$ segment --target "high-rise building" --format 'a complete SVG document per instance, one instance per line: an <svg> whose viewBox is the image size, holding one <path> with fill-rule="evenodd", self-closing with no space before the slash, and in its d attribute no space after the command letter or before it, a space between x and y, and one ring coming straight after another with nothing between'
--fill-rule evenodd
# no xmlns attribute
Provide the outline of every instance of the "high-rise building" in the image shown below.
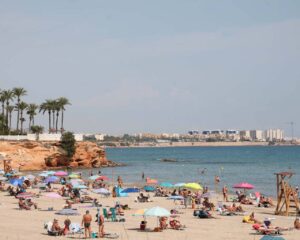
<svg viewBox="0 0 300 240"><path fill-rule="evenodd" d="M256 141L261 141L265 140L264 133L262 130L250 130L250 136L251 140Z"/></svg>
<svg viewBox="0 0 300 240"><path fill-rule="evenodd" d="M283 130L279 129L269 129L265 131L265 136L267 141L280 141L284 139L284 134Z"/></svg>

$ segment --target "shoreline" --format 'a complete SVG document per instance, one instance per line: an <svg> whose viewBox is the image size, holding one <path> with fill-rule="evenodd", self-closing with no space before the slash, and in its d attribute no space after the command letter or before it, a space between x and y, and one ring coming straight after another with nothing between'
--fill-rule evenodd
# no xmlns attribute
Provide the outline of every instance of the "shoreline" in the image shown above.
<svg viewBox="0 0 300 240"><path fill-rule="evenodd" d="M109 146L103 145L103 147L108 148L160 148L185 147L261 147L271 147L292 146L300 146L300 144L294 144L278 143L280 144L271 145L267 142L173 142L171 143L144 143L134 144L127 146L123 146L119 145L115 146Z"/></svg>

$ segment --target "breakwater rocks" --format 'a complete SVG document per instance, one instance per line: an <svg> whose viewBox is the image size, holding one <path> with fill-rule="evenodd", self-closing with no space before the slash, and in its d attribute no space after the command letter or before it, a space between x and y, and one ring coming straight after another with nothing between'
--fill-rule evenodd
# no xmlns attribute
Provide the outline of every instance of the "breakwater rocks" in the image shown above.
<svg viewBox="0 0 300 240"><path fill-rule="evenodd" d="M0 155L5 159L11 160L11 165L13 168L25 171L42 170L53 168L62 168L66 167L75 168L88 168L109 167L122 166L120 164L110 161L106 158L105 150L94 143L90 142L76 142L76 149L75 153L71 159L67 158L65 152L60 146L59 142L44 142L26 141L22 142L20 141L16 142L12 141L0 141ZM1 164L0 168L2 168Z"/></svg>

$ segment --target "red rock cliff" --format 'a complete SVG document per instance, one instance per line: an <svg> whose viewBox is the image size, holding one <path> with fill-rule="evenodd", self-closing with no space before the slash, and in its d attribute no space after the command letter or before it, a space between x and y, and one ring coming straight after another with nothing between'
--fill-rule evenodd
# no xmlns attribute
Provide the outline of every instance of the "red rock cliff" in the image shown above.
<svg viewBox="0 0 300 240"><path fill-rule="evenodd" d="M0 141L0 153L3 157L7 159L12 159L11 164L13 168L23 170L42 170L53 167L57 168L61 167L65 167L68 163L67 159L63 150L59 147L59 143L40 142L28 141L22 142ZM70 162L69 166L74 168L78 167L89 168L105 166L116 166L113 162L107 160L105 153L105 150L99 147L95 143L89 142L76 142L76 151ZM1 164L0 168L4 168Z"/></svg>

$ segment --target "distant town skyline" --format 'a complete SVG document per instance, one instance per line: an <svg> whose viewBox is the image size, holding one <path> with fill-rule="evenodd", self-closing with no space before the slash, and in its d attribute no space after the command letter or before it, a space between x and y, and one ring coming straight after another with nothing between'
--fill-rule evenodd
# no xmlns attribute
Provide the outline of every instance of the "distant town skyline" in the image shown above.
<svg viewBox="0 0 300 240"><path fill-rule="evenodd" d="M41 103L47 98L67 97L73 105L67 107L65 118L65 129L80 133L132 134L145 132L162 133L184 133L189 130L220 129L233 129L242 130L278 128L284 130L286 136L291 136L291 126L290 122L294 122L294 137L300 137L300 113L298 104L300 100L300 74L299 70L300 48L300 1L254 1L179 1L175 0L155 1L130 0L126 1L72 1L68 0L52 1L14 1L2 0L0 11L0 89L23 87L29 92L23 101ZM36 118L36 124L47 126L47 115Z"/></svg>

